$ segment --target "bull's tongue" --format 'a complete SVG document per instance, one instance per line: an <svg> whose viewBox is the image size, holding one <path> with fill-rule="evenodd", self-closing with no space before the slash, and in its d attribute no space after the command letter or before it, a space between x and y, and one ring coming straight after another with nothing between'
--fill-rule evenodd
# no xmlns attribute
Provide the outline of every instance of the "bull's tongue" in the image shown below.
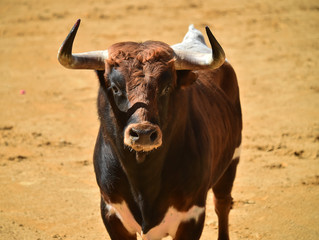
<svg viewBox="0 0 319 240"><path fill-rule="evenodd" d="M137 163L143 163L147 154L146 152L139 151L137 152L136 153L136 157Z"/></svg>

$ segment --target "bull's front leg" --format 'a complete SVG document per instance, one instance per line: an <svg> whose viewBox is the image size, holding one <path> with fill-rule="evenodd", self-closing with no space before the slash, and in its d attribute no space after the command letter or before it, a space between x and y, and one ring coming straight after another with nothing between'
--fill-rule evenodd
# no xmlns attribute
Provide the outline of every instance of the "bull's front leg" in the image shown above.
<svg viewBox="0 0 319 240"><path fill-rule="evenodd" d="M133 234L127 231L127 230L123 225L120 219L114 214L110 213L103 198L101 196L101 205L100 203L101 211L101 215L105 226L108 232L111 239L114 240L136 240L136 234Z"/></svg>
<svg viewBox="0 0 319 240"><path fill-rule="evenodd" d="M186 222L182 222L179 226L176 233L174 240L199 240L202 233L204 225L205 217L205 210L197 219L193 218Z"/></svg>

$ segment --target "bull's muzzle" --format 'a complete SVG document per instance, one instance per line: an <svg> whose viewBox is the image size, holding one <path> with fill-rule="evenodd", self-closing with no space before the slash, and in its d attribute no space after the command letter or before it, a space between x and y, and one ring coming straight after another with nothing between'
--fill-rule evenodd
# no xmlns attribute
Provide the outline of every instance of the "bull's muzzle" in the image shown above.
<svg viewBox="0 0 319 240"><path fill-rule="evenodd" d="M162 144L162 133L158 125L153 124L149 122L144 122L140 123L130 124L126 129L124 135L124 144L134 150L138 152L146 152L151 151L161 146Z"/></svg>

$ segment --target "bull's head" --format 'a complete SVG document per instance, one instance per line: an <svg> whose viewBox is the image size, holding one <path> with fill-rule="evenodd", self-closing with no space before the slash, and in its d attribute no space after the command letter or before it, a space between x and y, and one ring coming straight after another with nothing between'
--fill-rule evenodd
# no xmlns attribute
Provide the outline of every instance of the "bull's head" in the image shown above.
<svg viewBox="0 0 319 240"><path fill-rule="evenodd" d="M162 131L167 113L167 108L170 96L174 90L189 85L196 80L196 75L192 70L211 69L215 69L221 66L225 60L225 55L223 50L207 26L206 30L212 49L208 48L205 43L203 35L191 25L182 43L171 46L161 42L151 41L141 43L127 42L114 44L108 50L88 52L84 53L72 54L72 47L74 39L81 20L78 20L62 45L58 54L58 59L63 66L73 69L84 69L105 70L104 83L106 91L114 111L126 116L126 122L123 127L123 134L124 144L138 153L147 152L154 150L162 145ZM137 160L144 160L138 156Z"/></svg>

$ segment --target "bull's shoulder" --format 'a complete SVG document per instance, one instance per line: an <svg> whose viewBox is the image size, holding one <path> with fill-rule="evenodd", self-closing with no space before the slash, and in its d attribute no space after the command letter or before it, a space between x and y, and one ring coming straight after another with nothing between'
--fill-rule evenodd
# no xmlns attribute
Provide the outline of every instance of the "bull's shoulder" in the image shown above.
<svg viewBox="0 0 319 240"><path fill-rule="evenodd" d="M125 188L128 186L128 180L124 171L115 153L116 149L110 142L106 142L103 136L102 130L100 128L98 135L95 146L93 160L96 177L97 182L101 190L101 193L107 195L111 199L116 202L120 199L123 194L129 195L129 189Z"/></svg>
<svg viewBox="0 0 319 240"><path fill-rule="evenodd" d="M198 71L198 79L209 86L213 87L217 87L223 91L226 95L232 104L236 105L238 103L239 99L239 90L238 86L237 77L233 68L230 63L226 61L220 68L213 70L204 70Z"/></svg>

